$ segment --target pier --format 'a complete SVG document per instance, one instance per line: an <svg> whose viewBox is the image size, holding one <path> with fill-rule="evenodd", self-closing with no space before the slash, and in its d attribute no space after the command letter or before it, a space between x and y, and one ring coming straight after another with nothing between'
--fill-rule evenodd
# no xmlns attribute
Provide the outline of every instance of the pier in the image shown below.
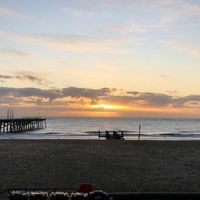
<svg viewBox="0 0 200 200"><path fill-rule="evenodd" d="M0 133L14 133L28 131L40 129L46 128L47 127L46 123L46 119L42 118L17 118L15 119L0 119Z"/></svg>

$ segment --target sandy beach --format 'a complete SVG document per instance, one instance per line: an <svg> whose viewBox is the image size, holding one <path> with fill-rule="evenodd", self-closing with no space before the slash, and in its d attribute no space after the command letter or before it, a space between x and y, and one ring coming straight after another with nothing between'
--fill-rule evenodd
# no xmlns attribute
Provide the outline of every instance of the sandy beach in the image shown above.
<svg viewBox="0 0 200 200"><path fill-rule="evenodd" d="M13 187L63 187L72 188L76 187L81 183L92 183L97 187L108 192L132 192L137 191L146 192L150 191L159 192L163 191L172 192L189 192L200 191L200 141L143 141L139 142L135 141L97 141L65 140L0 140L0 190Z"/></svg>

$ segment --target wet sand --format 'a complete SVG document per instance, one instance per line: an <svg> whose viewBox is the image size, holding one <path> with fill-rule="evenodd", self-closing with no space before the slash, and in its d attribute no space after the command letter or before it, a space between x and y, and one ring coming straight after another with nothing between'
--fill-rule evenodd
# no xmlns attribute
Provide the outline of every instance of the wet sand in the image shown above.
<svg viewBox="0 0 200 200"><path fill-rule="evenodd" d="M49 187L53 188L57 187L72 188L76 187L81 183L92 183L97 187L109 192L132 192L137 191L146 192L150 191L157 192L200 192L200 141L143 141L139 142L135 141L102 141L60 140L0 140L0 190L13 187Z"/></svg>

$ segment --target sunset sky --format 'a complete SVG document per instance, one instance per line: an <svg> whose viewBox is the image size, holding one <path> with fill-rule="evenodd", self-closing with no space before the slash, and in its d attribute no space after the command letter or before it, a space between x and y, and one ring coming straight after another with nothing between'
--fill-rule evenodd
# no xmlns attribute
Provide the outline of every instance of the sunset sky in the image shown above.
<svg viewBox="0 0 200 200"><path fill-rule="evenodd" d="M117 117L125 116L130 117L200 117L200 0L40 0L0 0L0 117L5 117L8 107L13 108L17 116L84 116Z"/></svg>

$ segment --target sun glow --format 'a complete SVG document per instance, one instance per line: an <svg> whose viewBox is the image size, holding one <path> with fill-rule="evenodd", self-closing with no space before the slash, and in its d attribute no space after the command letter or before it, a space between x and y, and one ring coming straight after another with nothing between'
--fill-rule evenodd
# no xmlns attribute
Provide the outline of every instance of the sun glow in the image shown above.
<svg viewBox="0 0 200 200"><path fill-rule="evenodd" d="M103 104L99 104L97 105L92 105L92 108L97 108L108 109L112 110L117 109L125 109L125 106L117 105Z"/></svg>

